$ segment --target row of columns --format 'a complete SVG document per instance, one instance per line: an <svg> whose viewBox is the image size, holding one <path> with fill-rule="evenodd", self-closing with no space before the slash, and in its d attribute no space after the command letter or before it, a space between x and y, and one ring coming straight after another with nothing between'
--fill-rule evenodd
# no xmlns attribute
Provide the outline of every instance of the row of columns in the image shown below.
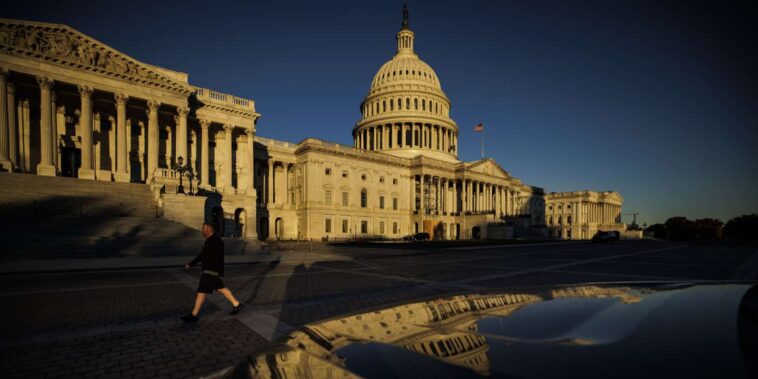
<svg viewBox="0 0 758 379"><path fill-rule="evenodd" d="M587 202L587 210L588 222L594 223L605 224L621 223L621 206L602 202Z"/></svg>
<svg viewBox="0 0 758 379"><path fill-rule="evenodd" d="M18 166L30 171L31 167L23 167L20 151L29 149L22 144L28 144L28 136L21 135L17 129L15 87L9 79L9 70L0 69L0 166L9 171ZM35 76L40 90L40 161L37 167L37 175L56 176L57 142L57 132L53 119L56 115L54 79L44 76ZM86 85L77 85L80 101L79 127L81 159L78 177L88 179L95 179L95 159L93 137L94 130L92 105L94 88ZM129 154L128 137L131 133L127 126L127 109L130 96L124 93L114 93L116 115L115 173L115 181L127 182L131 179L128 170ZM159 112L161 102L149 98L146 102L147 129L146 180L150 180L159 165ZM188 107L178 106L174 117L176 125L176 136L170 134L167 143L172 144L172 136L176 138L176 156L184 158L189 163L187 115L189 111ZM202 119L198 121L201 129L201 152L199 177L203 186L209 187L209 128L213 122ZM232 143L234 126L224 123L223 130L226 136L223 147L223 170L224 183L216 183L217 186L230 188L232 184ZM251 173L253 168L253 145L254 133L252 129L246 129L248 141L248 150L245 155L249 159L247 163ZM252 187L252 177L244 187ZM167 156L172 148L169 144L167 148ZM28 101L22 102L28 109Z"/></svg>
<svg viewBox="0 0 758 379"><path fill-rule="evenodd" d="M289 194L291 190L290 174L295 164L288 162L280 161L273 159L266 160L267 168L262 179L262 185L260 189L259 202L262 205L271 204L291 204L291 200ZM283 190L278 188L277 181L282 179L277 177L276 170L278 165L282 167L283 175Z"/></svg>
<svg viewBox="0 0 758 379"><path fill-rule="evenodd" d="M506 186L497 184L468 179L450 179L436 176L422 175L413 183L419 187L417 191L412 191L413 194L418 194L417 209L422 214L436 214L491 213L499 217L514 215L519 212L517 200L518 192Z"/></svg>
<svg viewBox="0 0 758 379"><path fill-rule="evenodd" d="M547 218L546 223L549 225L555 225L585 223L612 224L621 222L621 206L600 202L567 202L553 203L551 211L547 212L546 216ZM570 211L566 211L570 205ZM569 215L571 218L569 223Z"/></svg>
<svg viewBox="0 0 758 379"><path fill-rule="evenodd" d="M371 150L380 150L406 148L421 148L446 152L450 153L455 150L455 146L457 146L457 134L453 129L438 125L416 123L392 124L364 127L355 132L354 143L356 148Z"/></svg>

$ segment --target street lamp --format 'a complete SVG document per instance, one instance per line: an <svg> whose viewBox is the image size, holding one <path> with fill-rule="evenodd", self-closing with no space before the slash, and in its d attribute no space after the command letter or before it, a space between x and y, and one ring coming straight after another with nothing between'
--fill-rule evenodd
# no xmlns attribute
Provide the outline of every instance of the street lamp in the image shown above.
<svg viewBox="0 0 758 379"><path fill-rule="evenodd" d="M188 164L184 165L183 162L183 157L179 156L177 159L177 164L174 169L179 173L180 181L179 186L176 193L180 193L184 194L183 181L183 174L186 172L191 184L191 182L193 175L192 167ZM190 187L190 195L192 191Z"/></svg>

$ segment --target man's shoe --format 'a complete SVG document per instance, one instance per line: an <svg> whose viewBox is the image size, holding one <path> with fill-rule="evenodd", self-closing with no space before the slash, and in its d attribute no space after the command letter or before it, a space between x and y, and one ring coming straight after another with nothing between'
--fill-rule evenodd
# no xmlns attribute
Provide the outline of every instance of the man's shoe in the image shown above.
<svg viewBox="0 0 758 379"><path fill-rule="evenodd" d="M244 305L240 302L237 307L233 307L233 310L228 314L233 315L234 315L238 314L243 306Z"/></svg>
<svg viewBox="0 0 758 379"><path fill-rule="evenodd" d="M187 323L195 322L199 321L199 318L197 316L190 314L187 315L182 317L181 316L181 320Z"/></svg>

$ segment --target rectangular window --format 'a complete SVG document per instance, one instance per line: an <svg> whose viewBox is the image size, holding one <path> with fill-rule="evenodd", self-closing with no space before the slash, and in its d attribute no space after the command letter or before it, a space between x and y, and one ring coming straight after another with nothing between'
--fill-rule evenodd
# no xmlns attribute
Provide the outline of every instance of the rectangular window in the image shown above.
<svg viewBox="0 0 758 379"><path fill-rule="evenodd" d="M325 221L325 233L331 233L332 226L331 223L332 220L330 218L326 218Z"/></svg>
<svg viewBox="0 0 758 379"><path fill-rule="evenodd" d="M398 182L397 178L393 178L392 183L393 185L397 185L398 183Z"/></svg>
<svg viewBox="0 0 758 379"><path fill-rule="evenodd" d="M331 205L332 203L332 191L330 190L326 190L325 193L325 205Z"/></svg>
<svg viewBox="0 0 758 379"><path fill-rule="evenodd" d="M325 168L325 175L331 175L331 168Z"/></svg>
<svg viewBox="0 0 758 379"><path fill-rule="evenodd" d="M361 221L361 233L363 234L367 234L368 232L368 222L366 221Z"/></svg>
<svg viewBox="0 0 758 379"><path fill-rule="evenodd" d="M347 207L348 206L348 202L349 198L348 192L342 192L342 205L343 207Z"/></svg>
<svg viewBox="0 0 758 379"><path fill-rule="evenodd" d="M342 233L348 233L348 221L347 219L343 219L342 222Z"/></svg>
<svg viewBox="0 0 758 379"><path fill-rule="evenodd" d="M393 199L393 210L397 210L398 208L398 199L399 198L395 197Z"/></svg>
<svg viewBox="0 0 758 379"><path fill-rule="evenodd" d="M398 224L397 222L393 222L393 234L398 234Z"/></svg>
<svg viewBox="0 0 758 379"><path fill-rule="evenodd" d="M348 171L342 171L342 178L348 178Z"/></svg>
<svg viewBox="0 0 758 379"><path fill-rule="evenodd" d="M379 201L380 205L379 203L380 209L384 209L385 205L384 202L384 198L385 200L384 196L380 196Z"/></svg>
<svg viewBox="0 0 758 379"><path fill-rule="evenodd" d="M380 176L379 181L380 183L384 183L385 182L385 178L382 176Z"/></svg>
<svg viewBox="0 0 758 379"><path fill-rule="evenodd" d="M384 228L385 224L384 221L380 221L379 226L379 232L380 234L384 234Z"/></svg>

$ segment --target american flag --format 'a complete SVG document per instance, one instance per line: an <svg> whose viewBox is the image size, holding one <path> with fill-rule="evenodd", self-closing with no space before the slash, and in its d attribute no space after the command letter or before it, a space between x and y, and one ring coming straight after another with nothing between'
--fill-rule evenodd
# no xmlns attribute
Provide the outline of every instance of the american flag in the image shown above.
<svg viewBox="0 0 758 379"><path fill-rule="evenodd" d="M477 132L482 132L484 127L482 122L480 122L480 123L474 126L474 131Z"/></svg>

